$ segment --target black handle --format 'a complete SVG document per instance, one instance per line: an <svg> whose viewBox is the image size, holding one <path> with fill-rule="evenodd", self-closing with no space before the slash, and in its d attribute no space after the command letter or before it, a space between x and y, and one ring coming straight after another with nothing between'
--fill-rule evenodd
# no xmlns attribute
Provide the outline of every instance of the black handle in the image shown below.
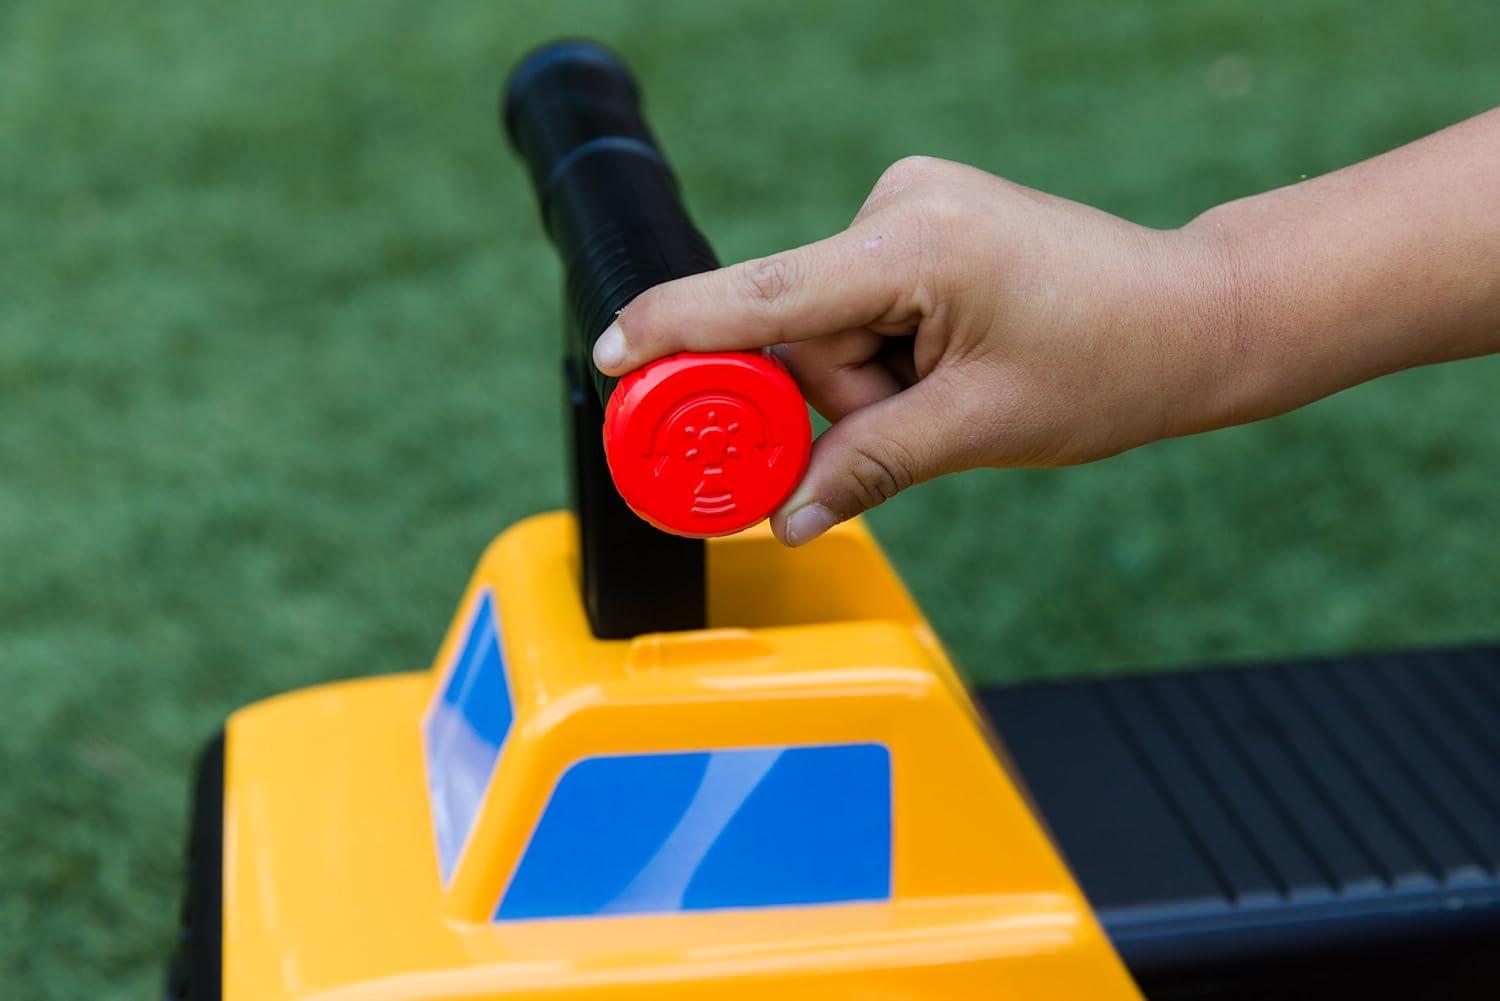
<svg viewBox="0 0 1500 1001"><path fill-rule="evenodd" d="M635 515L617 492L608 470L602 435L604 408L617 380L601 375L591 362L592 341L631 299L654 284L717 267L715 256L682 207L675 180L642 118L636 84L620 59L594 42L566 41L545 46L526 57L510 75L501 105L505 130L529 169L545 226L565 267L568 322L566 361L573 465L573 504L578 520L581 595L593 633L600 638L626 638L648 632L702 628L706 623L704 543L663 533Z"/></svg>
<svg viewBox="0 0 1500 1001"><path fill-rule="evenodd" d="M562 41L545 46L526 57L510 76L503 103L504 124L512 145L527 164L548 234L564 262L569 324L569 355L592 383L601 403L607 401L616 381L600 373L588 362L593 340L631 299L655 284L718 267L718 260L681 203L676 181L643 119L636 83L621 60L604 47L585 41Z"/></svg>

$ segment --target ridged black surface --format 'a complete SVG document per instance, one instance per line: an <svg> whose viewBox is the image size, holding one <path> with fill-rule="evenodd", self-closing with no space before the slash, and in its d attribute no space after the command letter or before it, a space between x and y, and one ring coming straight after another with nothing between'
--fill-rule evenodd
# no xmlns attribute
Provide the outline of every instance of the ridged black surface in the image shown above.
<svg viewBox="0 0 1500 1001"><path fill-rule="evenodd" d="M513 73L501 101L506 132L530 172L544 223L564 265L570 355L580 363L588 360L593 341L632 298L660 283L717 268L718 259L687 213L674 176L645 121L637 87L628 69L614 54L592 42L566 41L545 46L526 57ZM616 381L587 365L587 375L605 405Z"/></svg>
<svg viewBox="0 0 1500 1001"><path fill-rule="evenodd" d="M570 316L576 317L577 329L587 335L590 347L593 336L602 331L629 302L646 289L668 280L717 268L717 258L698 229L684 220L668 216L653 220L649 225L606 223L591 231L565 264L565 294ZM615 382L598 375L601 399L606 401ZM587 173L596 165L580 164L579 173ZM609 165L600 162L599 167L607 169Z"/></svg>
<svg viewBox="0 0 1500 1001"><path fill-rule="evenodd" d="M1160 996L1266 996L1265 977L1292 976L1305 986L1313 968L1391 977L1418 976L1428 985L1442 970L1500 962L1500 648L1491 647L1025 686L982 692L983 701L1062 850L1124 959L1144 985ZM1500 980L1485 980L1484 996L1500 997ZM1433 996L1464 996L1465 989L1450 984Z"/></svg>

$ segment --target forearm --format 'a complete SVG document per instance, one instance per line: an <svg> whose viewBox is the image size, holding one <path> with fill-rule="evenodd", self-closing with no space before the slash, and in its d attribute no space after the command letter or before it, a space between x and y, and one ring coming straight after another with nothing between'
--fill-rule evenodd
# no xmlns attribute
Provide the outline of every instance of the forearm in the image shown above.
<svg viewBox="0 0 1500 1001"><path fill-rule="evenodd" d="M1183 229L1183 237L1214 247L1223 345L1219 391L1191 430L1246 421L1286 411L1371 378L1408 367L1500 351L1500 112L1499 108L1384 155L1322 177L1216 207Z"/></svg>

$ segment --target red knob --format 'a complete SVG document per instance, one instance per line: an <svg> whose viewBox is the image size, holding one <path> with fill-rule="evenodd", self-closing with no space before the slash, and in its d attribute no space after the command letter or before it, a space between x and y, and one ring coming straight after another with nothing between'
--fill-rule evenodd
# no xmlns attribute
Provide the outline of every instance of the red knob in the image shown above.
<svg viewBox="0 0 1500 1001"><path fill-rule="evenodd" d="M622 378L607 403L603 431L608 464L615 486L632 510L659 529L684 536L707 537L732 534L762 521L788 497L805 472L810 452L811 429L806 406L792 378L772 355L754 352L700 354L681 353L656 360Z"/></svg>

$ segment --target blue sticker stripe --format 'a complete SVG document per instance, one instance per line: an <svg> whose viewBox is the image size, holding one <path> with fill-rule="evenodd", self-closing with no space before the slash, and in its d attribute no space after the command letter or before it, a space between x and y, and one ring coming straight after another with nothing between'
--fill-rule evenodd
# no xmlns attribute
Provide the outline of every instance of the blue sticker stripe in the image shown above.
<svg viewBox="0 0 1500 1001"><path fill-rule="evenodd" d="M458 646L446 679L427 716L424 737L430 800L441 871L445 882L450 879L479 810L480 804L512 721L512 702L505 668L493 595L487 588L479 593L466 634Z"/></svg>
<svg viewBox="0 0 1500 1001"><path fill-rule="evenodd" d="M732 906L770 906L889 898L891 891L891 788L889 751L881 744L791 750L780 755L764 781L755 786L736 815L712 845L687 885L682 906L691 910L727 906L719 901L736 901Z"/></svg>
<svg viewBox="0 0 1500 1001"><path fill-rule="evenodd" d="M888 899L891 891L891 773L889 749L879 743L742 749L586 758L576 763L560 778L496 912L496 920L777 906Z"/></svg>

